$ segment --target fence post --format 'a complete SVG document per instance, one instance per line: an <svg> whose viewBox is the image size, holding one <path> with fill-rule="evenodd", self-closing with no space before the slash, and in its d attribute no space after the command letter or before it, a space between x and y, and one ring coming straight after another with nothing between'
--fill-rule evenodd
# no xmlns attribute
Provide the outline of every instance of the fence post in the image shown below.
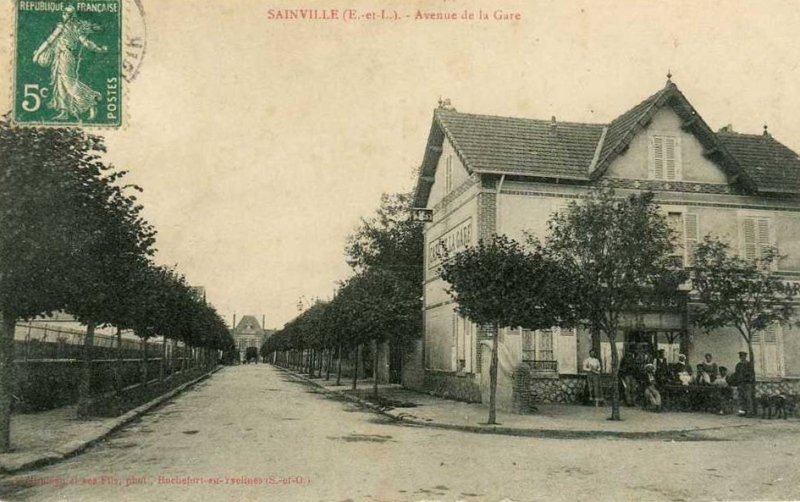
<svg viewBox="0 0 800 502"><path fill-rule="evenodd" d="M164 381L165 375L165 370L167 351L167 338L165 335L162 340L162 350L161 359L159 367L159 381Z"/></svg>
<svg viewBox="0 0 800 502"><path fill-rule="evenodd" d="M87 325L83 346L83 358L79 381L78 417L84 418L90 415L92 384L92 355L94 339L95 324L90 321Z"/></svg>
<svg viewBox="0 0 800 502"><path fill-rule="evenodd" d="M171 353L170 364L170 371L173 375L176 371L175 366L176 358L178 354L178 342L177 338L173 340L173 344Z"/></svg>
<svg viewBox="0 0 800 502"><path fill-rule="evenodd" d="M117 359L117 365L115 365L114 374L115 372L115 382L117 393L121 393L123 386L122 372L123 360L122 338L121 333L121 328L117 327L116 331L117 349L116 353Z"/></svg>
<svg viewBox="0 0 800 502"><path fill-rule="evenodd" d="M143 363L142 378L142 385L146 387L148 379L148 369L147 338L141 338L142 358Z"/></svg>

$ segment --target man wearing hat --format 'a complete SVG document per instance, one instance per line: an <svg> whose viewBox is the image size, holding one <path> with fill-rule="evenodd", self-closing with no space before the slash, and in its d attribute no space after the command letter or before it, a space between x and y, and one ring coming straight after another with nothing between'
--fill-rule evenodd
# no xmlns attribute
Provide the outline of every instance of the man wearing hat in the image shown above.
<svg viewBox="0 0 800 502"><path fill-rule="evenodd" d="M740 360L735 367L734 382L738 392L740 407L739 414L745 416L756 416L757 414L754 406L755 382L755 376L754 367L752 361L748 361L748 352L741 351L738 353Z"/></svg>

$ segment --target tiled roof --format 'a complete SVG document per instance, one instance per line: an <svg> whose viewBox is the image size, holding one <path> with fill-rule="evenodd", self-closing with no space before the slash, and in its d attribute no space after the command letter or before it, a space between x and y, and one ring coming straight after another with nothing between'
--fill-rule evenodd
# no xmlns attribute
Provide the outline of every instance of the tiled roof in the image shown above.
<svg viewBox="0 0 800 502"><path fill-rule="evenodd" d="M800 193L800 159L796 153L769 135L754 135L720 131L716 135L726 149L737 159L739 163L755 182L760 192Z"/></svg>
<svg viewBox="0 0 800 502"><path fill-rule="evenodd" d="M501 171L519 174L588 179L588 167L591 163L604 126L600 124L588 124L502 117L461 113L449 110L438 109L434 117L445 131L469 171Z"/></svg>
<svg viewBox="0 0 800 502"><path fill-rule="evenodd" d="M699 115L673 82L669 81L665 87L607 124L576 123L470 114L444 108L436 109L416 190L415 204L421 208L426 204L444 136L450 140L464 165L471 172L486 172L592 181L601 176L609 164L626 149L632 138L648 125L657 111L668 104L681 118L685 130L692 132L702 145L708 158L718 164L728 177L730 183L749 191L800 194L800 161L796 153L770 136L729 133L714 133Z"/></svg>
<svg viewBox="0 0 800 502"><path fill-rule="evenodd" d="M669 88L665 87L618 117L611 122L608 127L608 131L603 143L599 157L599 162L606 162L618 147L635 132L637 123L656 105L659 99L666 93Z"/></svg>

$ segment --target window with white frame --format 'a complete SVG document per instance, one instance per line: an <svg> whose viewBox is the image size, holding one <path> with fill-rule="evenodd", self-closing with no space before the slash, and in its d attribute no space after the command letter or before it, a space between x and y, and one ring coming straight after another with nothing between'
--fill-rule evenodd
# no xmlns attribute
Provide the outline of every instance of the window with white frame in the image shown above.
<svg viewBox="0 0 800 502"><path fill-rule="evenodd" d="M781 377L783 374L783 357L781 331L780 325L774 324L768 327L764 330L753 334L751 339L753 348L754 361L753 362L756 375L760 377Z"/></svg>
<svg viewBox="0 0 800 502"><path fill-rule="evenodd" d="M675 233L675 241L672 254L670 255L676 266L681 268L693 266L694 260L694 252L699 240L699 222L697 214L675 211L670 211L667 215L667 222L669 226Z"/></svg>
<svg viewBox="0 0 800 502"><path fill-rule="evenodd" d="M570 329L555 327L551 329L537 330L531 330L520 328L519 332L522 336L522 361L531 364L533 368L540 370L555 371L567 374L576 374L578 370L577 357L577 339L575 328Z"/></svg>
<svg viewBox="0 0 800 502"><path fill-rule="evenodd" d="M538 361L554 361L554 353L553 330L532 330L522 329L523 361L527 362Z"/></svg>
<svg viewBox="0 0 800 502"><path fill-rule="evenodd" d="M678 181L682 179L682 172L680 148L680 137L674 136L657 134L650 136L649 174L651 179L669 181Z"/></svg>
<svg viewBox="0 0 800 502"><path fill-rule="evenodd" d="M766 250L775 245L771 219L767 217L759 216L746 215L741 218L741 256L749 261L756 261L763 257Z"/></svg>

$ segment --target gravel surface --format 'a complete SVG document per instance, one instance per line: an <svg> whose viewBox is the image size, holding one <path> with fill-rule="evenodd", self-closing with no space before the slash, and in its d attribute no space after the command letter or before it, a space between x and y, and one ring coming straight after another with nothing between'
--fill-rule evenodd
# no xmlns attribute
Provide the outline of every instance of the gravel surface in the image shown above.
<svg viewBox="0 0 800 502"><path fill-rule="evenodd" d="M344 402L267 365L245 365L224 370L77 457L55 465L1 479L0 500L64 501L335 501L440 501L620 500L799 500L800 492L800 422L796 420L767 425L754 431L738 429L716 431L685 441L602 439L545 439L476 434L398 425L355 404Z"/></svg>

